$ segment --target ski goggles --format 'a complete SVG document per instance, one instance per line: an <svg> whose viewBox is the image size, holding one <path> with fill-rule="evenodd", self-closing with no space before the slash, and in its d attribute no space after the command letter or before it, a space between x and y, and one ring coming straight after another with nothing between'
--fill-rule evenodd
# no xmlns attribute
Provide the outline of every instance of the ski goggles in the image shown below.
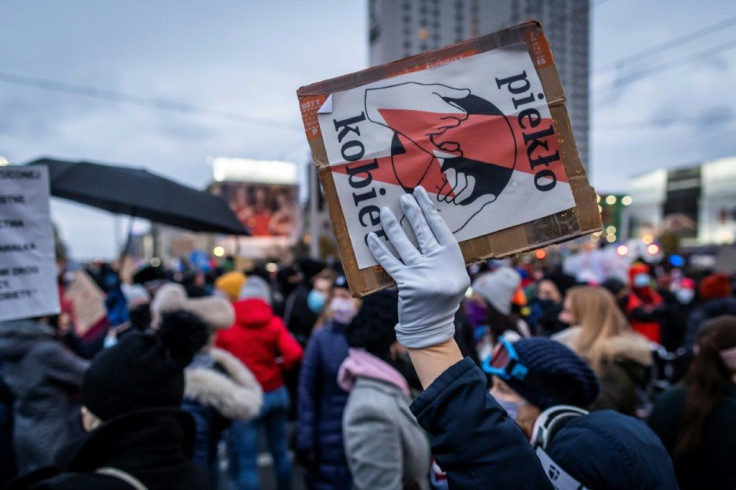
<svg viewBox="0 0 736 490"><path fill-rule="evenodd" d="M500 337L498 344L495 346L491 354L485 360L482 364L482 368L486 373L497 376L505 380L515 379L521 381L525 379L528 373L528 369L524 364L520 362L518 355L513 346L506 338Z"/></svg>

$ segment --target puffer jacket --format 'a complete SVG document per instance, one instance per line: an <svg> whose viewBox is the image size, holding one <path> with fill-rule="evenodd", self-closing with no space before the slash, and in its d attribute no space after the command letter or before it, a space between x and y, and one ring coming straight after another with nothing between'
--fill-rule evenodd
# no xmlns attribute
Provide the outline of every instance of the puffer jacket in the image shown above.
<svg viewBox="0 0 736 490"><path fill-rule="evenodd" d="M281 318L277 317L268 303L258 298L250 298L233 303L236 319L233 326L218 333L216 340L216 346L229 352L242 362L254 374L265 394L284 386L282 370L295 368L302 359L303 349L287 330Z"/></svg>
<svg viewBox="0 0 736 490"><path fill-rule="evenodd" d="M229 353L220 349L214 348L206 352L199 353L185 370L185 391L182 409L188 412L194 417L196 424L196 434L193 457L194 462L202 467L211 468L216 459L216 448L224 430L231 420L244 420L257 416L262 404L262 390L255 378L242 363Z"/></svg>
<svg viewBox="0 0 736 490"><path fill-rule="evenodd" d="M351 480L343 443L342 420L349 393L338 386L337 377L340 366L348 355L348 345L345 336L346 325L334 322L330 322L311 336L307 346L299 379L296 433L296 445L299 450L310 453L316 458L316 464L310 476L314 489L330 489L351 488Z"/></svg>
<svg viewBox="0 0 736 490"><path fill-rule="evenodd" d="M61 342L57 340L51 327L28 320L0 323L0 356L4 364L3 379L14 397L14 440L19 474L50 464L57 450L72 439L82 434L80 411L80 406L76 397L89 362L78 357L65 348Z"/></svg>

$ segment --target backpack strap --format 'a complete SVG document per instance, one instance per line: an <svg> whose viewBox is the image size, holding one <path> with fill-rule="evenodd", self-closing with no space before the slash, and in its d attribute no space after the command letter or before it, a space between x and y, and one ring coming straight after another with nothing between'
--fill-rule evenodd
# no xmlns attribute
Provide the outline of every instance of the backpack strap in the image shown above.
<svg viewBox="0 0 736 490"><path fill-rule="evenodd" d="M103 467L96 470L95 473L103 475L112 477L123 481L129 485L136 490L148 490L148 488L139 480L129 473L117 468L111 467Z"/></svg>

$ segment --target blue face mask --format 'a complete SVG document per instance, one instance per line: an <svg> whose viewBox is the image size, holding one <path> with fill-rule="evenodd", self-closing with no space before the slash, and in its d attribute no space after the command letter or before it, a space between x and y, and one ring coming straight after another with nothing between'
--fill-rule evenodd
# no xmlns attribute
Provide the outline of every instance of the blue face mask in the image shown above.
<svg viewBox="0 0 736 490"><path fill-rule="evenodd" d="M307 305L310 310L314 313L320 313L324 306L326 299L325 295L321 292L316 290L312 290L308 293L307 300Z"/></svg>
<svg viewBox="0 0 736 490"><path fill-rule="evenodd" d="M114 346L118 343L117 336L113 334L114 335L109 334L105 336L103 343L103 348L107 349Z"/></svg>
<svg viewBox="0 0 736 490"><path fill-rule="evenodd" d="M496 398L497 403L506 411L509 417L516 423L518 416L519 408L523 404L515 401L505 400L501 398Z"/></svg>
<svg viewBox="0 0 736 490"><path fill-rule="evenodd" d="M641 273L634 276L634 286L637 288L643 288L648 286L650 282L650 278L648 274Z"/></svg>

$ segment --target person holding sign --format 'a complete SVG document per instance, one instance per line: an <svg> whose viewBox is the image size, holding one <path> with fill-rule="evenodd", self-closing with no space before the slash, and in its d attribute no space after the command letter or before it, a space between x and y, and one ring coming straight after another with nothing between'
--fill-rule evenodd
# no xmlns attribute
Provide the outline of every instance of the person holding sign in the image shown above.
<svg viewBox="0 0 736 490"><path fill-rule="evenodd" d="M387 239L397 252L396 257L376 234L368 235L368 245L372 254L397 283L399 289L398 322L395 328L398 341L409 349L409 355L425 390L412 404L411 409L420 425L433 436L432 451L439 465L447 474L451 488L473 489L556 488L598 488L601 482L588 483L578 476L575 487L564 485L560 478L563 470L558 466L540 461L523 433L499 403L487 390L486 376L469 358L463 359L454 338L454 316L470 284L459 244L423 189L418 186L412 194L401 197L401 207L411 225L418 246L414 246L391 211L385 207L381 211L381 222ZM547 385L533 383L540 358L525 360L506 342L486 362L486 368L516 387L516 403L523 403L519 393L525 393L532 400L538 399L531 392ZM672 467L666 456L651 469L657 482L654 486L642 487L642 483L626 486L615 485L611 488L676 488ZM553 366L555 357L567 357L569 365L579 365L583 362L565 348L565 356L559 353L560 346L547 343L542 356L547 356ZM587 451L591 461L606 466L605 452L600 460L596 451ZM589 450L593 446L584 434L579 441ZM554 403L569 403L569 392ZM583 385L576 382L571 389L577 392ZM580 417L587 417L584 411L576 409ZM550 436L549 432L541 430L542 435ZM600 413L617 415L613 411Z"/></svg>

